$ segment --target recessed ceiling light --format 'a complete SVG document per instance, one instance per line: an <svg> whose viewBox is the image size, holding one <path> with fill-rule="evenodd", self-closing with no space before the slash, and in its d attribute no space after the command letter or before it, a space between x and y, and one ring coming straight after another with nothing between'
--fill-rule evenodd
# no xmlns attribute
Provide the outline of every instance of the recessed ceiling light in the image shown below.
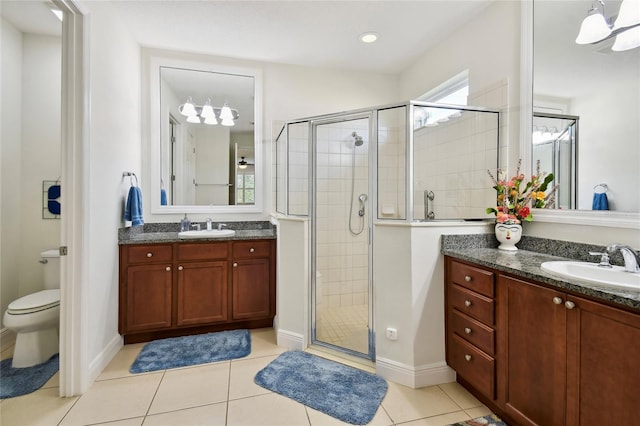
<svg viewBox="0 0 640 426"><path fill-rule="evenodd" d="M378 35L374 32L368 32L360 35L360 40L365 43L371 43L375 42L378 38Z"/></svg>

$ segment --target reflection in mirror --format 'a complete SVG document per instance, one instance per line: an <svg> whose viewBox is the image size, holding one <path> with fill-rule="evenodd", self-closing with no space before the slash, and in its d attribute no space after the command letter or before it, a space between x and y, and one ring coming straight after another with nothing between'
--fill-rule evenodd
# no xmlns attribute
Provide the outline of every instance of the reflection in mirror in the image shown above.
<svg viewBox="0 0 640 426"><path fill-rule="evenodd" d="M255 82L252 76L160 66L160 158L161 204L177 206L208 206L253 205L255 201L255 171L254 98Z"/></svg>
<svg viewBox="0 0 640 426"><path fill-rule="evenodd" d="M555 205L547 208L575 209L575 186L576 154L578 147L578 117L565 115L534 113L533 118L532 153L532 159L533 171L539 166L541 171L553 173L554 179L549 185L550 189L555 187Z"/></svg>
<svg viewBox="0 0 640 426"><path fill-rule="evenodd" d="M600 184L606 184L610 210L625 212L640 212L640 191L636 188L640 178L640 121L640 48L619 52L611 49L616 37L595 44L577 45L575 40L591 3L587 1L545 1L535 0L533 6L533 114L573 116L577 122L573 131L579 135L579 148L575 147L576 157L573 164L566 154L557 174L565 182L575 180L575 189L565 189L566 198L559 204L562 209L576 208L582 210L592 210L596 190ZM617 14L621 1L607 0L605 15L608 19ZM567 129L568 122L553 127ZM571 203L572 190L575 190L575 202ZM537 154L533 153L533 169L535 171L535 159ZM534 152L540 148L531 145ZM571 170L566 169L570 165L575 167Z"/></svg>

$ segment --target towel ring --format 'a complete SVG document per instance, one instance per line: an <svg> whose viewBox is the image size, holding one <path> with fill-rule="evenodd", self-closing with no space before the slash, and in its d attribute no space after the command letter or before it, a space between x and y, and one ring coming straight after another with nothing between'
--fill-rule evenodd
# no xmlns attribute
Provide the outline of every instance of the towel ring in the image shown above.
<svg viewBox="0 0 640 426"><path fill-rule="evenodd" d="M595 191L599 188L603 191L600 193L606 193L608 189L608 187L606 183L602 183L594 186L594 191Z"/></svg>
<svg viewBox="0 0 640 426"><path fill-rule="evenodd" d="M133 180L135 177L135 186L138 186L139 186L138 179L135 173L126 171L123 172L123 177L130 177L131 179L131 186L134 186L133 184Z"/></svg>

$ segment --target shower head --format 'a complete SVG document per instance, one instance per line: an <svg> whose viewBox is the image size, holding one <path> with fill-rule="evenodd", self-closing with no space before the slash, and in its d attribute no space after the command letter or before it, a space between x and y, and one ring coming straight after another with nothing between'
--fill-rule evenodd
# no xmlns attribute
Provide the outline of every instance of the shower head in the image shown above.
<svg viewBox="0 0 640 426"><path fill-rule="evenodd" d="M354 137L355 146L362 146L363 144L363 138L360 136L354 131L352 134L353 139Z"/></svg>

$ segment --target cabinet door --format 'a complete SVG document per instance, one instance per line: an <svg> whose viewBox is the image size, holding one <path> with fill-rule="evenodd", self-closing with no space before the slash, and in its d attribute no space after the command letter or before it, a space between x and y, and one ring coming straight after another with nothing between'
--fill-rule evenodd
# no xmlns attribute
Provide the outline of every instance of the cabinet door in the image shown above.
<svg viewBox="0 0 640 426"><path fill-rule="evenodd" d="M233 262L232 297L232 315L234 320L268 318L271 314L270 303L271 297L270 274L270 259L266 258L258 258L256 259L239 259Z"/></svg>
<svg viewBox="0 0 640 426"><path fill-rule="evenodd" d="M152 265L128 266L127 270L126 293L126 318L125 322L126 328L125 332L166 328L171 326L172 280L171 265L156 264Z"/></svg>
<svg viewBox="0 0 640 426"><path fill-rule="evenodd" d="M227 261L213 261L211 262L182 262L178 264L176 323L178 326L220 322L228 320L227 300L228 288Z"/></svg>
<svg viewBox="0 0 640 426"><path fill-rule="evenodd" d="M499 396L507 413L520 424L556 425L565 425L566 365L566 309L564 305L565 294L516 279L500 275L498 279L497 293L498 317L498 362L500 370L498 376Z"/></svg>
<svg viewBox="0 0 640 426"><path fill-rule="evenodd" d="M567 313L568 373L568 393L567 397L568 411L567 420L569 425L625 425L638 424L638 409L640 402L640 316L577 297L570 297L569 302L573 303Z"/></svg>

